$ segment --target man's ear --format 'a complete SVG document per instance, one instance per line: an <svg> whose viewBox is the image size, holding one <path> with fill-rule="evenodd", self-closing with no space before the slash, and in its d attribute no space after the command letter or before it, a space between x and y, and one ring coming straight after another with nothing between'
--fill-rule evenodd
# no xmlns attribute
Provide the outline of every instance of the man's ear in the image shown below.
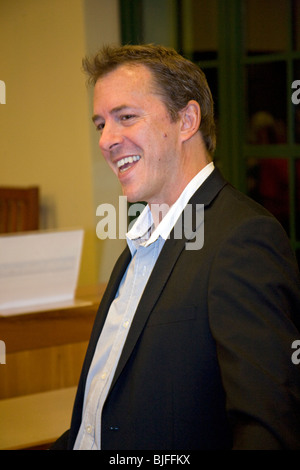
<svg viewBox="0 0 300 470"><path fill-rule="evenodd" d="M190 100L186 106L180 111L181 123L181 131L182 141L185 141L192 137L199 129L200 124L201 120L201 111L199 103L194 100Z"/></svg>

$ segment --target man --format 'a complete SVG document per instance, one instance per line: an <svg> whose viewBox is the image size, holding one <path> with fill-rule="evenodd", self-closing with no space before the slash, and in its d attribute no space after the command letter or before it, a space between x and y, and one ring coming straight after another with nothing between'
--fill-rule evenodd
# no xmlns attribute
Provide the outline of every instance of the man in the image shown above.
<svg viewBox="0 0 300 470"><path fill-rule="evenodd" d="M172 50L157 45L104 47L93 60L84 60L84 67L94 85L94 123L99 132L99 146L106 161L118 178L124 194L130 202L145 201L149 204L127 235L128 246L117 261L98 311L84 363L76 397L70 430L52 448L128 450L215 449L300 449L300 388L299 369L292 361L292 343L299 338L300 287L298 270L285 233L279 223L264 209L229 185L214 166L212 158L215 147L215 133L212 98L204 75L198 68ZM204 220L200 213L204 205Z"/></svg>

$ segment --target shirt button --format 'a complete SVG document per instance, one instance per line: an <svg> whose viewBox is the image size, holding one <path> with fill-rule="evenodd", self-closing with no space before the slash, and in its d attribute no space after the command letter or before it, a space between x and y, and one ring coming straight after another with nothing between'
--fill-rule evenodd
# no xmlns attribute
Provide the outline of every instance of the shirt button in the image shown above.
<svg viewBox="0 0 300 470"><path fill-rule="evenodd" d="M107 374L105 373L104 372L101 376L101 379L104 380L105 379Z"/></svg>
<svg viewBox="0 0 300 470"><path fill-rule="evenodd" d="M91 425L87 425L86 427L86 431L89 435L90 434L92 433L92 429L93 429Z"/></svg>
<svg viewBox="0 0 300 470"><path fill-rule="evenodd" d="M129 321L128 320L123 323L123 327L126 328L129 326Z"/></svg>

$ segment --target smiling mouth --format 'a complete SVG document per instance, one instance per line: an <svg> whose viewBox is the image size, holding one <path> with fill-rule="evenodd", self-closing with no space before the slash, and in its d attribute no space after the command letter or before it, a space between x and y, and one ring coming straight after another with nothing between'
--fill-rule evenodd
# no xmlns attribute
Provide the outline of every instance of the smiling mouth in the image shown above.
<svg viewBox="0 0 300 470"><path fill-rule="evenodd" d="M126 171L133 166L139 161L141 157L138 155L133 155L135 156L131 156L123 158L117 162L118 170L119 168L120 173L122 173Z"/></svg>

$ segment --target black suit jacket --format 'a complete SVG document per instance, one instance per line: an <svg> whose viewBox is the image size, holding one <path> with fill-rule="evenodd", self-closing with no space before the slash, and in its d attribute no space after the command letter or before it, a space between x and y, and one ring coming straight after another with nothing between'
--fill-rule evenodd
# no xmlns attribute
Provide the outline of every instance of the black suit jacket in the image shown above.
<svg viewBox="0 0 300 470"><path fill-rule="evenodd" d="M300 369L291 360L293 341L299 337L300 293L299 273L285 233L278 222L261 207L226 183L218 170L214 171L189 201L195 209L198 204L205 204L203 248L195 251L186 249L186 239L176 239L172 236L166 242L157 261L139 304L120 359L102 414L102 449L147 449L156 450L179 449L300 449ZM72 448L81 422L82 406L86 379L97 342L120 281L130 260L130 254L127 247L117 262L110 279L96 318L82 371L75 403L70 432L65 435L68 439L68 449Z"/></svg>

